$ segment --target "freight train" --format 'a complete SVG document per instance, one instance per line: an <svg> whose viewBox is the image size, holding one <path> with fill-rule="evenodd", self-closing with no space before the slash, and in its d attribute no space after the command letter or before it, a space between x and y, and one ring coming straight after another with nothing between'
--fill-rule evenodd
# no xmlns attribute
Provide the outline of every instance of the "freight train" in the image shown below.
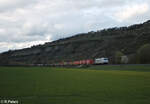
<svg viewBox="0 0 150 104"><path fill-rule="evenodd" d="M82 60L76 61L66 62L62 62L55 64L51 64L55 66L59 66L72 65L93 65L104 64L108 64L109 62L108 58L95 58L97 59L92 59Z"/></svg>

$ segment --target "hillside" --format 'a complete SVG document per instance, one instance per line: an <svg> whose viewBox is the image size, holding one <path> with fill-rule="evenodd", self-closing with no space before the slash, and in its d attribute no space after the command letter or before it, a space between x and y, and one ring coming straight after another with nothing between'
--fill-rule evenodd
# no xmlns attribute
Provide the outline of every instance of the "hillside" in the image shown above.
<svg viewBox="0 0 150 104"><path fill-rule="evenodd" d="M126 55L129 56L134 55L139 47L141 47L143 44L150 43L150 19L149 21L139 24L133 25L128 27L112 28L101 30L94 32L85 33L81 34L78 34L72 37L70 37L47 43L43 45L33 46L34 47L18 50L5 52L0 55L0 63L1 65L16 64L49 64L57 62L65 61L69 61L85 59L91 59L99 57L106 57L110 58L112 64L113 62L113 57L116 51L120 51Z"/></svg>

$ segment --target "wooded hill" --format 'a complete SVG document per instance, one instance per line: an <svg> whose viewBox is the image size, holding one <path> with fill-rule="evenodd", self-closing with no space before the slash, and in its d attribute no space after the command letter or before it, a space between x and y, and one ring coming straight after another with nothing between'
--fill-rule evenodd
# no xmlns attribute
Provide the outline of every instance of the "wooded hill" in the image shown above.
<svg viewBox="0 0 150 104"><path fill-rule="evenodd" d="M0 64L3 65L16 64L14 65L25 64L50 64L65 61L70 61L86 59L92 59L102 57L107 57L109 58L111 63L114 63L114 56L117 51L119 51L128 56L130 60L128 61L131 63L135 63L135 59L134 57L137 51L141 46L145 44L150 43L150 20L141 24L138 24L127 27L122 27L118 28L118 27L101 30L99 30L95 32L91 32L80 34L74 35L74 36L58 40L51 42L45 43L44 45L40 45L34 46L30 48L26 48L24 49L5 52L1 54L0 55Z"/></svg>

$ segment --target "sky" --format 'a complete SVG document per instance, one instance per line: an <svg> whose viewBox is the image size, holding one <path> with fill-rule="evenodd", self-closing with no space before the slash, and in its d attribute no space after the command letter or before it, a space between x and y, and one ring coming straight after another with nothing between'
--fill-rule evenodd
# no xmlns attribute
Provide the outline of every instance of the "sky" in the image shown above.
<svg viewBox="0 0 150 104"><path fill-rule="evenodd" d="M0 52L3 52L9 50L21 49L24 48L39 44L44 44L45 42L49 42L74 35L80 33L85 33L91 31L95 31L100 30L106 28L114 27L118 27L141 23L146 21L150 19L150 0L0 0Z"/></svg>

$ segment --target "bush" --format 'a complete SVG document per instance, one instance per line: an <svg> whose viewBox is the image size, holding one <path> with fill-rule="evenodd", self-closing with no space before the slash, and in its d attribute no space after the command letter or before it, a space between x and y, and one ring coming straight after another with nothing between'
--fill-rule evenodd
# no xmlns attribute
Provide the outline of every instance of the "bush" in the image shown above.
<svg viewBox="0 0 150 104"><path fill-rule="evenodd" d="M138 49L137 54L137 58L139 63L144 64L150 63L150 44L146 44L142 46Z"/></svg>
<svg viewBox="0 0 150 104"><path fill-rule="evenodd" d="M121 52L119 51L118 50L115 54L115 63L117 64L121 64L121 57L125 55Z"/></svg>
<svg viewBox="0 0 150 104"><path fill-rule="evenodd" d="M132 54L128 55L129 60L128 63L131 64L137 64L138 63L137 58L137 54L135 53L136 54Z"/></svg>

